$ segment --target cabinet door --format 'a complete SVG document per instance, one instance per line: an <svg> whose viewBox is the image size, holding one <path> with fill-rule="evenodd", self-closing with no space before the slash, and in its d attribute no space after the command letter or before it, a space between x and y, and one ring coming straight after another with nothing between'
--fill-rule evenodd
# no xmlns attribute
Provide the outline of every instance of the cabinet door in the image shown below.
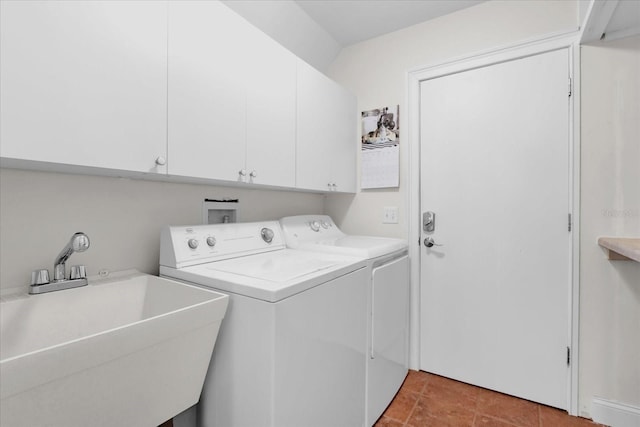
<svg viewBox="0 0 640 427"><path fill-rule="evenodd" d="M246 136L246 104L245 88L248 46L243 31L247 23L220 2L185 1L169 3L169 78L168 82L169 100L168 116L169 152L169 174L231 181L242 180L239 171L245 169Z"/></svg>
<svg viewBox="0 0 640 427"><path fill-rule="evenodd" d="M314 190L355 192L356 162L356 113L355 98L337 84L304 62L299 60L297 80L297 187Z"/></svg>
<svg viewBox="0 0 640 427"><path fill-rule="evenodd" d="M332 187L332 191L355 193L357 190L357 154L359 149L358 130L358 118L356 97L348 91L335 83L331 82L334 86L334 91L335 100L332 108L330 112L332 116L329 120L334 124L333 131L335 135L331 145L332 147L332 183L336 185Z"/></svg>
<svg viewBox="0 0 640 427"><path fill-rule="evenodd" d="M247 32L246 40L250 42L250 63L247 84L247 145L246 168L250 175L249 179L255 183L288 187L295 187L296 87L296 59L294 55L258 30L252 27Z"/></svg>
<svg viewBox="0 0 640 427"><path fill-rule="evenodd" d="M166 54L167 20L166 1L133 1L129 2L95 1L88 2L72 1L1 1L0 83L1 157L7 158L145 172L165 172L164 166L157 167L156 158L166 156L167 60Z"/></svg>

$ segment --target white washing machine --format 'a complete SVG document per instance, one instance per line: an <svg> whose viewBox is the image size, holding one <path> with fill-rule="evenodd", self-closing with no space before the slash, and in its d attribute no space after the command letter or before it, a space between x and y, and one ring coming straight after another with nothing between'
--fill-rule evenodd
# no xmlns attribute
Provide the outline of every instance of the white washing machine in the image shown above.
<svg viewBox="0 0 640 427"><path fill-rule="evenodd" d="M244 223L173 227L166 227L161 233L160 275L184 282L217 290L230 296L226 317L223 321L203 389L198 411L198 425L206 427L364 426L365 422L366 303L364 299L367 270L364 259L334 254L319 254L287 248L278 221L257 223Z"/></svg>
<svg viewBox="0 0 640 427"><path fill-rule="evenodd" d="M302 215L282 218L280 221L288 247L320 253L329 253L361 257L367 259L367 326L366 407L366 426L372 426L390 403L402 384L408 372L409 344L409 268L408 247L406 241L399 239L347 235L340 230L328 215Z"/></svg>

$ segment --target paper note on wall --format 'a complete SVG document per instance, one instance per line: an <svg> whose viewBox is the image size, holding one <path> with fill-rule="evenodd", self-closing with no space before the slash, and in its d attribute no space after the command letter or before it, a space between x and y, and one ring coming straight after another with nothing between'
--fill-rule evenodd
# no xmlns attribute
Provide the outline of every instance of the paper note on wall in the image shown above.
<svg viewBox="0 0 640 427"><path fill-rule="evenodd" d="M362 172L361 181L361 189L374 188L386 188L399 186L399 145L362 150L361 155L361 168Z"/></svg>

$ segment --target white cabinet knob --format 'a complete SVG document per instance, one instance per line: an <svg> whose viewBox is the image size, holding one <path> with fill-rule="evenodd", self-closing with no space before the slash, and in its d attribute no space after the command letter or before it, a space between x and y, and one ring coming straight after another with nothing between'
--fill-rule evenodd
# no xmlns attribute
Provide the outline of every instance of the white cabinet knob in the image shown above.
<svg viewBox="0 0 640 427"><path fill-rule="evenodd" d="M161 166L162 166L166 164L166 158L162 156L158 156L155 161L156 165Z"/></svg>
<svg viewBox="0 0 640 427"><path fill-rule="evenodd" d="M250 173L250 177L252 178L256 178L257 176L257 174L255 170L254 170Z"/></svg>
<svg viewBox="0 0 640 427"><path fill-rule="evenodd" d="M247 173L246 174L246 170L242 169L238 172L241 177L245 177Z"/></svg>

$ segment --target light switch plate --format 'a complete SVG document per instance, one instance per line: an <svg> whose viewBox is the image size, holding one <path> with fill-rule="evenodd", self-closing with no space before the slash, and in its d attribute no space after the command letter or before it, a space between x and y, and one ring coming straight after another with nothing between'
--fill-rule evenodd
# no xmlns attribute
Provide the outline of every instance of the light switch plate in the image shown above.
<svg viewBox="0 0 640 427"><path fill-rule="evenodd" d="M398 224L399 209L398 207L384 207L382 224Z"/></svg>

